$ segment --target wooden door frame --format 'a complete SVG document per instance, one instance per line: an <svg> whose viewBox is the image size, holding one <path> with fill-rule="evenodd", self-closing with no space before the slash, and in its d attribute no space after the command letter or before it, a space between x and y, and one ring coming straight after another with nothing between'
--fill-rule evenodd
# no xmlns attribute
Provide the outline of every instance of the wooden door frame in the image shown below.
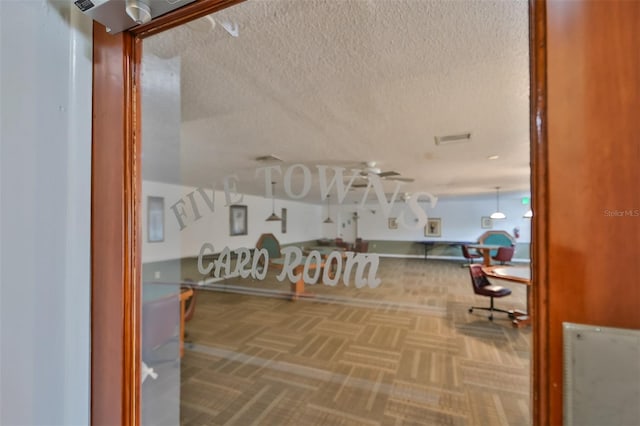
<svg viewBox="0 0 640 426"><path fill-rule="evenodd" d="M200 0L134 29L114 36L107 33L102 25L94 23L93 40L92 211L91 242L92 267L91 294L91 423L95 425L140 425L140 336L141 252L140 99L139 85L142 39L240 2L242 0ZM535 286L533 307L532 404L534 424L546 424L549 417L548 368L548 313L546 308L548 235L547 221L548 195L546 125L546 8L544 0L530 0L530 60L531 92L530 127L532 176L531 181L534 217L532 221L532 270Z"/></svg>

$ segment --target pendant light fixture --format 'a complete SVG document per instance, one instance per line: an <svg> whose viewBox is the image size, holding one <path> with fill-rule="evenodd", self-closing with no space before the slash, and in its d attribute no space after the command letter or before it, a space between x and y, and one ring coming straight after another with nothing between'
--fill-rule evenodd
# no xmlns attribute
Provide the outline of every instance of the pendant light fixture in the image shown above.
<svg viewBox="0 0 640 426"><path fill-rule="evenodd" d="M282 220L279 216L275 214L275 183L277 183L273 181L271 182L272 186L272 214L265 220L269 222L272 221L280 221Z"/></svg>
<svg viewBox="0 0 640 426"><path fill-rule="evenodd" d="M327 217L323 222L323 223L328 224L332 224L334 223L332 219L330 217L330 201L329 203L330 194L328 194L326 198L327 200Z"/></svg>
<svg viewBox="0 0 640 426"><path fill-rule="evenodd" d="M490 215L491 220L492 219L505 219L506 215L502 212L500 211L499 200L499 194L500 186L496 187L496 196L497 208L495 212Z"/></svg>

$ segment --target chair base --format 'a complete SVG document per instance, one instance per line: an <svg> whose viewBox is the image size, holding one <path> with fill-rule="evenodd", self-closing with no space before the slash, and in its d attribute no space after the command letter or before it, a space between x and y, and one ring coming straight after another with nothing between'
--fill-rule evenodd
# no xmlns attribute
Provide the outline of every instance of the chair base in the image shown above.
<svg viewBox="0 0 640 426"><path fill-rule="evenodd" d="M494 303L494 297L490 297L490 306L488 307L477 307L473 306L469 308L468 313L472 313L474 309L485 310L489 311L490 313L489 320L492 321L493 319L493 311L497 312L506 313L510 319L514 319L516 316L515 311L511 310L505 310L497 308L495 308Z"/></svg>
<svg viewBox="0 0 640 426"><path fill-rule="evenodd" d="M510 319L512 319L516 317L515 313L511 310L511 311L507 310L503 310L498 308L484 307L479 307L473 306L468 309L468 313L472 313L474 309L481 310L485 310L490 312L489 320L493 321L493 312L497 312L506 313Z"/></svg>

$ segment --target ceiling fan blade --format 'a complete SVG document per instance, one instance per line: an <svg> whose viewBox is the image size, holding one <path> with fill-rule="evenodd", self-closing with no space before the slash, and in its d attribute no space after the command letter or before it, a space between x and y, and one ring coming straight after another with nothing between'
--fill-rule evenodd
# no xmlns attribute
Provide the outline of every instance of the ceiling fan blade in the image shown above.
<svg viewBox="0 0 640 426"><path fill-rule="evenodd" d="M404 182L413 182L416 180L412 178L396 177L391 177L386 179L389 180Z"/></svg>
<svg viewBox="0 0 640 426"><path fill-rule="evenodd" d="M384 172L378 173L378 176L381 177L387 177L398 176L401 174L395 171L386 171Z"/></svg>

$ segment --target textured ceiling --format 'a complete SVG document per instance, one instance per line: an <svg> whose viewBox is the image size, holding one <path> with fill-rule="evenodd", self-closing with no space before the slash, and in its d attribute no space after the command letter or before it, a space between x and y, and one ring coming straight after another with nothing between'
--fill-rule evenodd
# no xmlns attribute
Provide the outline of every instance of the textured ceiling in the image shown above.
<svg viewBox="0 0 640 426"><path fill-rule="evenodd" d="M166 153L145 140L144 179L207 187L225 175L239 173L243 192L264 194L264 182L254 180L254 169L265 166L253 158L271 153L285 160L283 167L292 163L356 166L363 161L376 161L383 171L394 170L416 181L404 185L402 192L427 191L437 195L488 193L500 185L505 191L529 189L529 131L528 6L526 1L473 1L380 0L336 1L297 0L289 1L249 1L212 15L217 24L212 29L205 20L177 28L145 40L145 55L167 58L181 57L181 84L180 183L160 166ZM150 70L143 75L143 84L151 91L145 102L168 98ZM437 147L434 136L472 132L471 142ZM234 37L222 27L223 21L238 24L238 37ZM498 160L487 160L489 155L500 155Z"/></svg>

